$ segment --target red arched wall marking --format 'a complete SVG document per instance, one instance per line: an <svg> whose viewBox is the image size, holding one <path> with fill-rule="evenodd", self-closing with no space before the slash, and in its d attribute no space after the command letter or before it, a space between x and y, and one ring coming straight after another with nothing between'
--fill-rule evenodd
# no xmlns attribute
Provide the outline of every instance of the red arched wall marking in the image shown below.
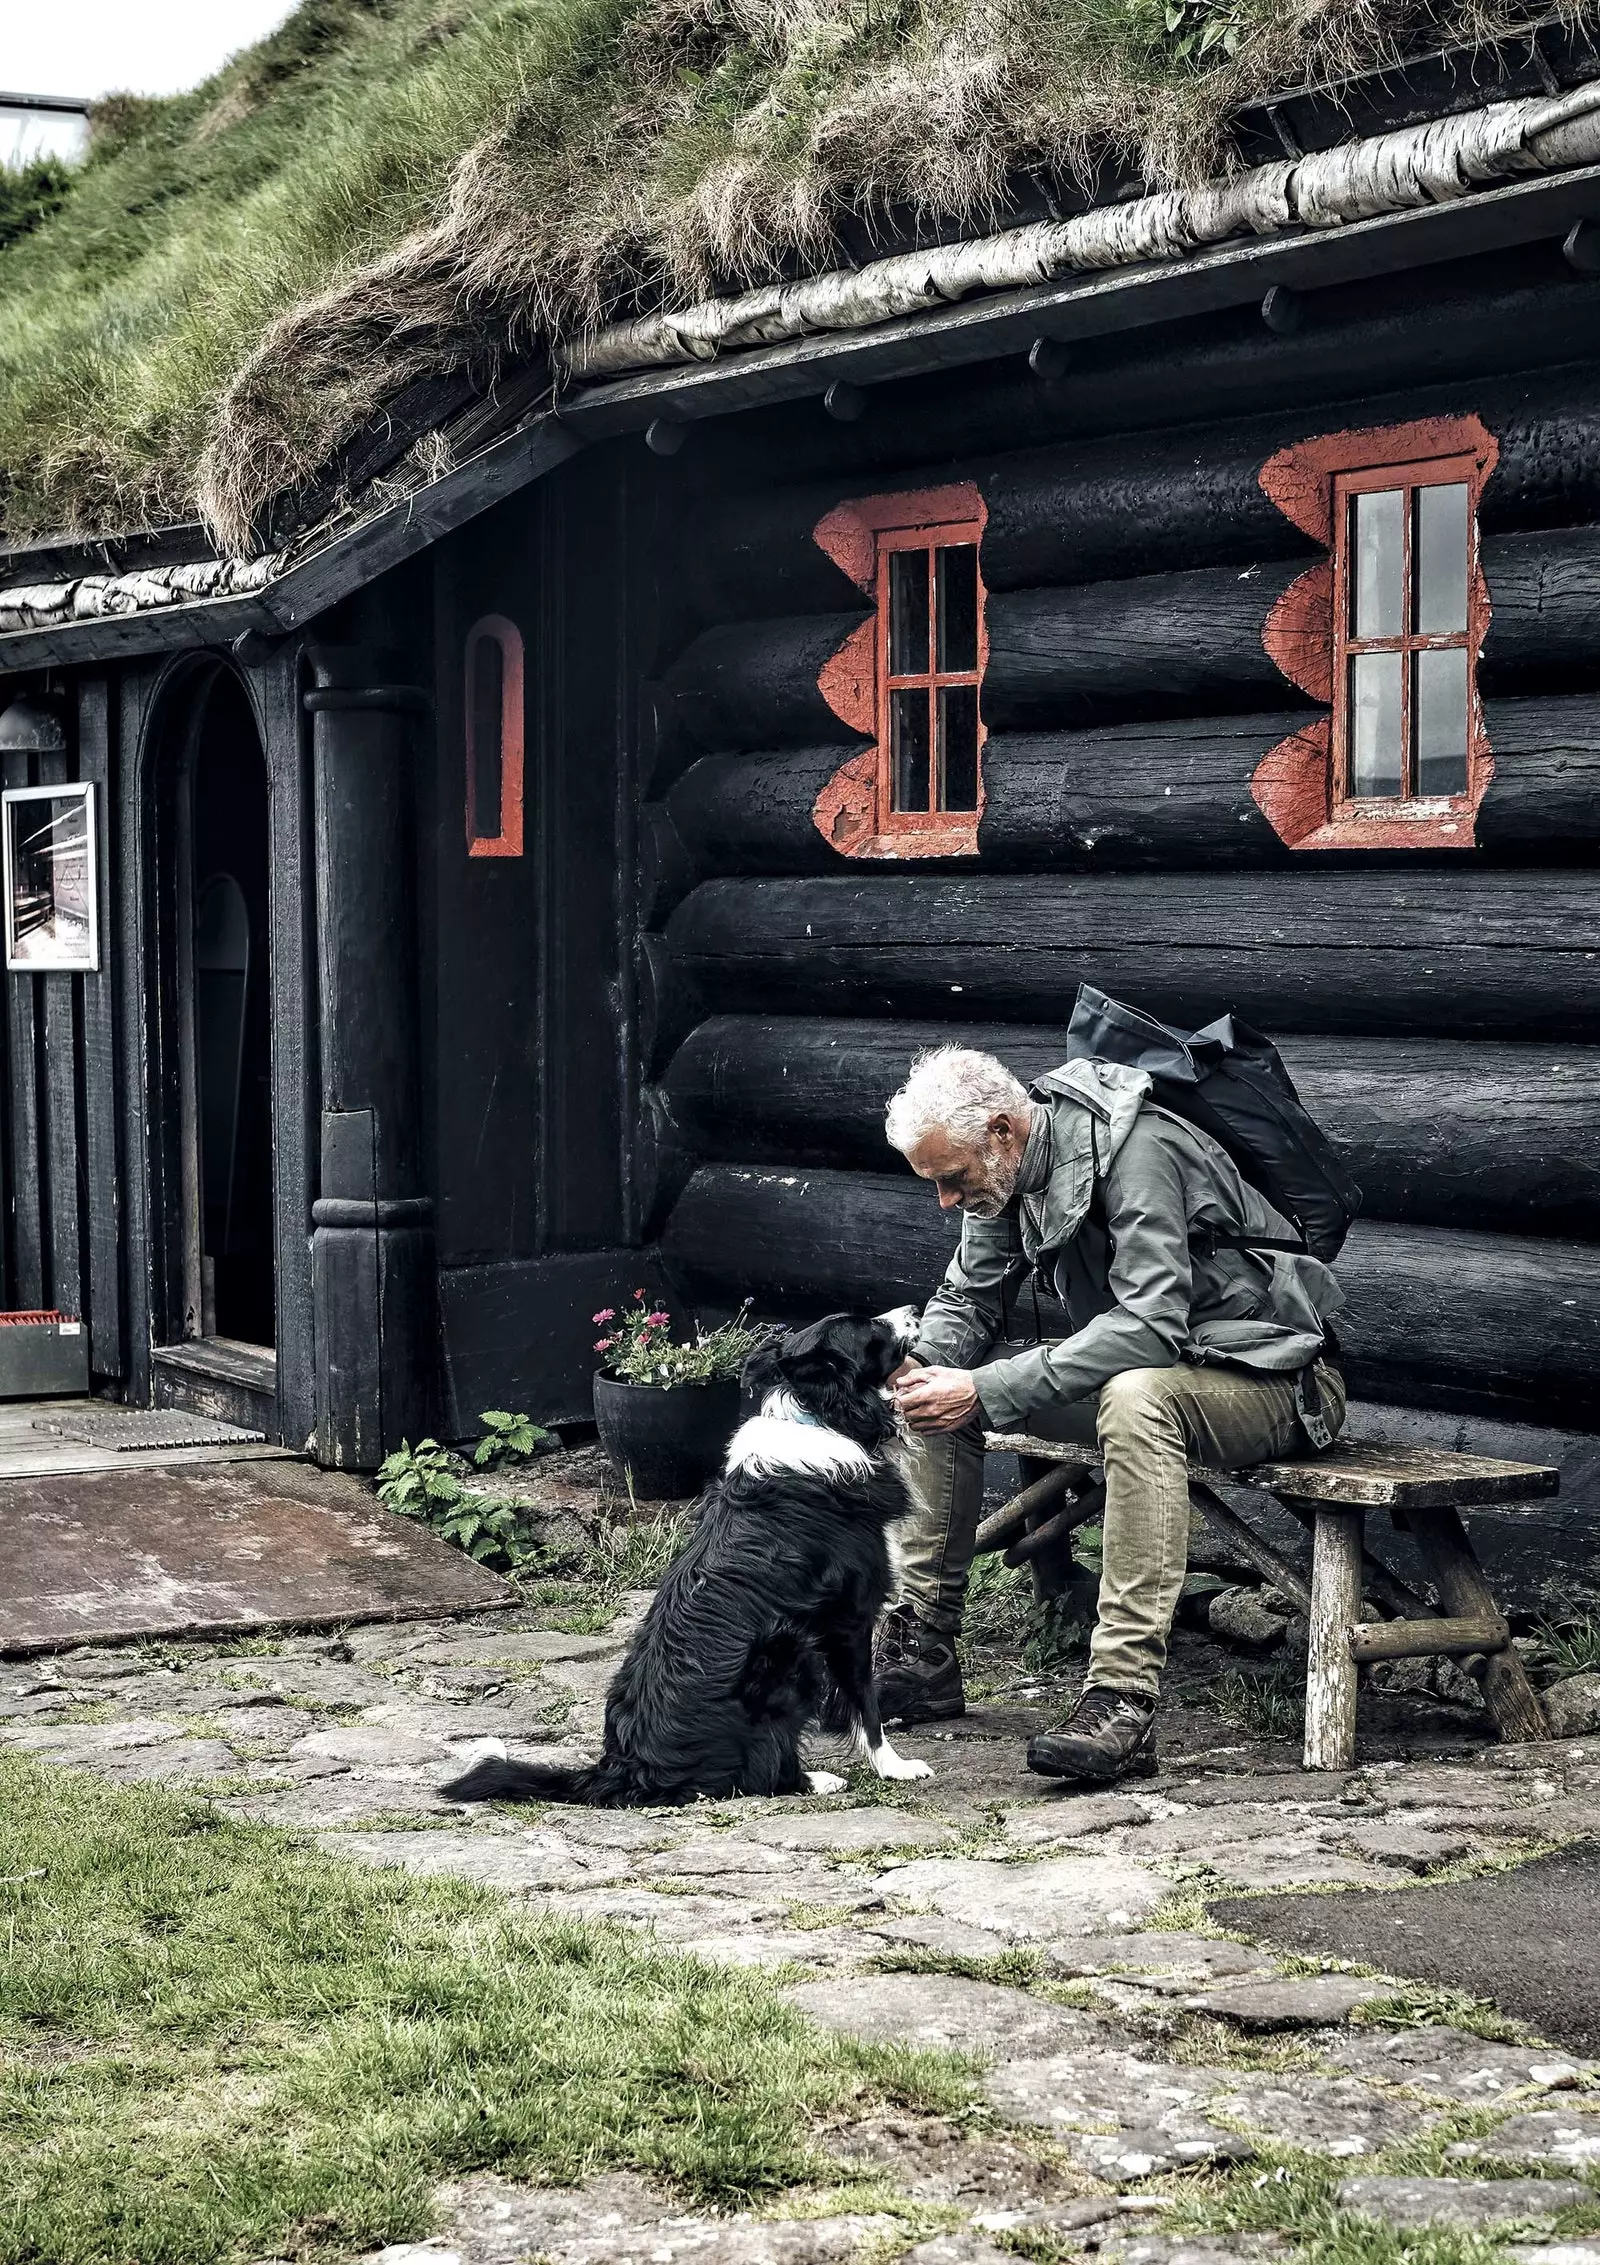
<svg viewBox="0 0 1600 2265"><path fill-rule="evenodd" d="M1476 537L1479 498L1498 461L1498 442L1475 415L1321 436L1289 446L1269 459L1258 476L1263 491L1294 524L1329 549L1330 557L1302 574L1274 605L1263 631L1264 649L1288 679L1315 700L1332 705L1334 633L1333 501L1335 476L1343 472L1467 455L1475 460L1469 523L1474 531L1469 582L1471 681L1467 793L1462 797L1394 805L1391 813L1370 804L1335 807L1332 715L1312 721L1263 757L1251 780L1252 796L1282 840L1292 849L1475 847L1475 816L1494 771L1476 684L1476 666L1491 610Z"/></svg>
<svg viewBox="0 0 1600 2265"><path fill-rule="evenodd" d="M464 691L466 770L466 827L468 855L474 858L506 858L523 856L524 806L524 651L521 633L509 619L491 614L477 621L467 635L464 654ZM480 832L480 824L489 814L476 810L477 760L474 670L478 646L488 640L498 645L501 655L500 802L495 833Z"/></svg>
<svg viewBox="0 0 1600 2265"><path fill-rule="evenodd" d="M819 671L818 686L835 715L874 744L845 760L823 787L813 807L813 822L830 846L844 856L891 859L976 855L984 798L980 742L977 810L941 813L939 823L916 830L884 826L880 815L882 758L878 740L879 623L875 612L857 627ZM987 509L975 484L967 482L856 499L833 508L816 526L813 538L835 564L870 597L876 593L879 531L975 525L981 533ZM980 625L980 667L987 648Z"/></svg>

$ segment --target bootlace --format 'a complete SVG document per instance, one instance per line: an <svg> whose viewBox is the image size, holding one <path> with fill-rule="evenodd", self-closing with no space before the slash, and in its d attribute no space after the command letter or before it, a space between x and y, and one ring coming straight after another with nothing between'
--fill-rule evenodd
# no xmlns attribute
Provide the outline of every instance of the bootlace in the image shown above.
<svg viewBox="0 0 1600 2265"><path fill-rule="evenodd" d="M1081 1694L1070 1716L1068 1727L1075 1733L1095 1733L1125 1709L1136 1709L1137 1703L1129 1694L1105 1687L1091 1687Z"/></svg>

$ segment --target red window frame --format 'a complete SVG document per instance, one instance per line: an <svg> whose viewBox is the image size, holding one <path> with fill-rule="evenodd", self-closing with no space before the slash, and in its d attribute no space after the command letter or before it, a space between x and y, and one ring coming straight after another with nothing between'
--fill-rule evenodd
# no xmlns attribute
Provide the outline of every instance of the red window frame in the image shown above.
<svg viewBox="0 0 1600 2265"><path fill-rule="evenodd" d="M520 632L509 618L490 614L473 623L464 645L465 779L465 815L468 856L474 858L520 858L523 854L524 820L524 647ZM500 745L500 804L495 832L483 831L481 821L490 814L477 811L478 756L475 669L479 646L487 640L498 645L501 657Z"/></svg>
<svg viewBox="0 0 1600 2265"><path fill-rule="evenodd" d="M1404 805L1467 804L1471 798L1478 701L1475 667L1486 624L1479 596L1481 578L1478 568L1478 461L1466 455L1405 463L1374 465L1336 473L1333 484L1334 577L1333 620L1333 808L1382 814ZM1414 554L1417 494L1428 487L1464 486L1467 494L1466 620L1459 632L1423 632L1415 628L1418 594ZM1464 651L1468 660L1467 734L1464 755L1465 785L1452 795L1425 794L1418 785L1414 717L1415 654L1431 650ZM1362 493L1401 492L1403 630L1392 636L1358 638L1352 629L1353 499ZM1365 653L1397 653L1402 657L1400 721L1401 779L1398 795L1362 796L1353 791L1351 660Z"/></svg>
<svg viewBox="0 0 1600 2265"><path fill-rule="evenodd" d="M976 720L975 799L973 806L952 808L942 800L944 773L939 740L940 691L967 686L980 693L987 656L985 589L981 568L982 522L967 519L934 526L921 525L876 529L876 574L875 578L878 787L878 826L881 834L948 833L953 823L972 826L983 804L983 752L986 736L980 705ZM974 553L976 624L975 665L969 669L941 669L937 664L937 608L936 559L939 551L969 547ZM895 556L920 551L926 558L927 584L928 668L891 673L892 563ZM929 802L925 809L900 810L894 804L894 697L897 692L925 689L927 695Z"/></svg>

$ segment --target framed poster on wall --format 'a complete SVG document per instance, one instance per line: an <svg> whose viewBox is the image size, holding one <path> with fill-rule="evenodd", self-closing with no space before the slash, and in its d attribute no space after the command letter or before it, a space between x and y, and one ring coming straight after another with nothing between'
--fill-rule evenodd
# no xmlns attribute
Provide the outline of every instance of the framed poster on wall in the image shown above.
<svg viewBox="0 0 1600 2265"><path fill-rule="evenodd" d="M3 859L6 965L9 971L95 971L98 967L97 905L93 784L85 783L5 790L0 796L0 834Z"/></svg>

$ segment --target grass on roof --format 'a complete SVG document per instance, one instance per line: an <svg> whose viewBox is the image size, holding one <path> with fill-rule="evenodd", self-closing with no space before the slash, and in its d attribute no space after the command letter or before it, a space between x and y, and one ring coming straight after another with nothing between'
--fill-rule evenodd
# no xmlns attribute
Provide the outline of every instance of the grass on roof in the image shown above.
<svg viewBox="0 0 1600 2265"><path fill-rule="evenodd" d="M476 1886L345 1864L283 1830L234 1822L203 1802L0 1757L0 1911L8 1943L0 1974L0 2262L11 2265L240 2265L251 2258L345 2256L428 2233L437 2182L482 2167L536 2183L577 2183L607 2168L633 2167L701 2202L753 2202L826 2169L811 2146L814 2119L876 2096L943 2113L964 2105L970 2080L951 2056L863 2046L814 2029L763 1978L674 1955L613 1927L541 1919Z"/></svg>
<svg viewBox="0 0 1600 2265"><path fill-rule="evenodd" d="M766 278L789 262L830 263L838 218L907 210L981 230L1013 170L1086 177L1101 160L1131 166L1154 186L1199 176L1225 162L1225 117L1251 95L1368 66L1418 42L1498 36L1550 11L1540 0L568 0L305 0L284 26L189 95L102 105L92 155L60 208L0 246L0 523L10 537L125 528L203 516L228 549L246 550L271 498L306 483L398 388L417 377L481 369L630 306Z"/></svg>

